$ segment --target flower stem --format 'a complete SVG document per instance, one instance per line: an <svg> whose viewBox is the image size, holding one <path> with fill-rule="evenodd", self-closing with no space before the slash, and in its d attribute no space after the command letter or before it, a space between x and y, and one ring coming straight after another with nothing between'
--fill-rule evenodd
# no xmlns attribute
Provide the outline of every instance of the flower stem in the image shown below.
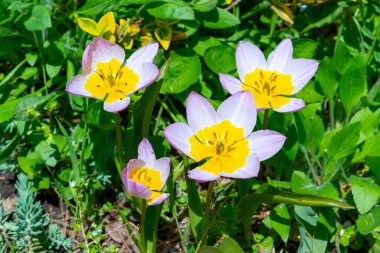
<svg viewBox="0 0 380 253"><path fill-rule="evenodd" d="M146 212L147 207L147 203L145 199L142 200L141 213L141 219L139 228L140 240L140 244L143 252L147 252L146 246L145 231Z"/></svg>
<svg viewBox="0 0 380 253"><path fill-rule="evenodd" d="M121 122L121 118L119 113L115 113L114 116L115 114L116 133L117 151L118 157L118 161L122 168L124 167L123 151L122 138L122 133Z"/></svg>
<svg viewBox="0 0 380 253"><path fill-rule="evenodd" d="M210 181L208 187L206 201L205 213L203 227L203 233L202 238L203 240L201 244L203 244L200 246L206 245L207 243L207 235L209 227L209 223L211 206L212 196L214 185L214 181Z"/></svg>
<svg viewBox="0 0 380 253"><path fill-rule="evenodd" d="M267 124L269 115L269 109L266 109L264 112L264 117L262 127L263 131L264 130L267 128Z"/></svg>

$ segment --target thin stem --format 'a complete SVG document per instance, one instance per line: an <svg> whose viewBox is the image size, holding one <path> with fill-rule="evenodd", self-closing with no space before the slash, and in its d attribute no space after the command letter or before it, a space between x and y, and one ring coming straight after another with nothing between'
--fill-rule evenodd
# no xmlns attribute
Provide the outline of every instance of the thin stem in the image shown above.
<svg viewBox="0 0 380 253"><path fill-rule="evenodd" d="M84 162L85 150L86 149L87 133L88 129L87 120L85 120L84 123L84 136L82 145L81 150L82 148L81 152L80 163L79 168L81 176L82 174L82 170ZM86 118L87 112L88 99L86 98L84 102L84 115Z"/></svg>
<svg viewBox="0 0 380 253"><path fill-rule="evenodd" d="M140 244L143 251L143 252L147 252L146 246L145 231L146 212L147 207L147 203L145 199L142 200L141 215L141 220L139 229L140 237Z"/></svg>
<svg viewBox="0 0 380 253"><path fill-rule="evenodd" d="M123 140L122 135L121 118L119 113L115 113L114 116L115 114L116 133L117 150L119 164L123 165L120 167L124 167L123 151L122 138Z"/></svg>
<svg viewBox="0 0 380 253"><path fill-rule="evenodd" d="M210 181L208 187L206 201L205 213L203 227L203 234L202 238L204 238L203 242L200 244L204 245L207 244L207 235L209 227L209 223L211 206L212 197L214 185L214 181Z"/></svg>
<svg viewBox="0 0 380 253"><path fill-rule="evenodd" d="M318 178L317 172L311 161L307 152L305 148L306 147L300 146L300 148L304 154L305 156L305 158L309 168L310 168L312 176L314 180L315 183L317 180L317 176Z"/></svg>
<svg viewBox="0 0 380 253"><path fill-rule="evenodd" d="M332 99L333 100L329 100L330 107L329 110L329 115L331 127L332 130L335 129L335 124L334 109L334 100Z"/></svg>
<svg viewBox="0 0 380 253"><path fill-rule="evenodd" d="M367 57L367 64L368 66L371 60L372 56L372 55L376 46L376 41L377 43L378 36L380 32L380 25L378 25L375 36L375 39L374 39Z"/></svg>
<svg viewBox="0 0 380 253"><path fill-rule="evenodd" d="M48 95L48 89L47 84L46 71L44 58L43 51L43 47L37 37L36 33L34 32L32 32L33 36L34 39L38 49L39 53L39 54L41 65L43 77L43 79L45 90L46 95Z"/></svg>
<svg viewBox="0 0 380 253"><path fill-rule="evenodd" d="M264 112L264 116L262 128L264 131L267 127L267 125L269 114L269 109L266 109Z"/></svg>

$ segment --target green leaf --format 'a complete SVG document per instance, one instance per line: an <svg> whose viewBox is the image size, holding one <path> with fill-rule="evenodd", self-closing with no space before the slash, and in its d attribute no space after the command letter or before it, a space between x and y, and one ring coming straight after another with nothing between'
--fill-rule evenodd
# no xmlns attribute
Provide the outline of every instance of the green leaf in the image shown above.
<svg viewBox="0 0 380 253"><path fill-rule="evenodd" d="M206 50L211 47L214 46L221 45L220 41L217 39L213 37L209 36L204 36L206 37L201 37L193 40L194 44L192 48L198 55L203 56Z"/></svg>
<svg viewBox="0 0 380 253"><path fill-rule="evenodd" d="M312 59L314 55L318 45L315 41L308 39L298 39L293 41L293 58L307 58Z"/></svg>
<svg viewBox="0 0 380 253"><path fill-rule="evenodd" d="M217 6L218 0L196 0L192 2L193 9L196 11L203 12L207 12L212 10Z"/></svg>
<svg viewBox="0 0 380 253"><path fill-rule="evenodd" d="M191 7L185 2L181 0L164 0L166 1L154 2L150 3L146 8L149 14L153 16L161 19L182 20L194 20L194 13Z"/></svg>
<svg viewBox="0 0 380 253"><path fill-rule="evenodd" d="M201 66L199 57L192 50L186 49L178 49L180 50L175 50L170 53L171 58L170 63L168 68L163 82L161 91L172 94L177 94L182 92L198 81L201 70Z"/></svg>
<svg viewBox="0 0 380 253"><path fill-rule="evenodd" d="M365 235L370 233L374 231L380 224L380 206L378 206L376 207L368 213L359 217L356 222L358 230L361 234Z"/></svg>
<svg viewBox="0 0 380 253"><path fill-rule="evenodd" d="M232 72L236 69L235 58L235 53L233 49L227 46L223 45L219 45L217 46L213 46L208 48L204 53L204 59L207 65L213 72L217 74L222 73L228 73Z"/></svg>
<svg viewBox="0 0 380 253"><path fill-rule="evenodd" d="M222 29L232 27L240 24L240 21L236 16L224 9L217 7L217 8L213 10L208 12L198 13L197 18L197 19L201 21L204 27L214 29Z"/></svg>
<svg viewBox="0 0 380 253"><path fill-rule="evenodd" d="M203 222L204 214L202 206L198 192L197 187L194 181L188 178L188 174L189 166L188 159L185 155L183 156L184 160L185 176L188 194L188 210L191 230L197 243L199 243L202 238L203 228L204 220Z"/></svg>
<svg viewBox="0 0 380 253"><path fill-rule="evenodd" d="M335 66L337 71L341 74L345 72L348 68L349 67L350 59L352 58L344 42L337 40L334 53L333 62Z"/></svg>
<svg viewBox="0 0 380 253"><path fill-rule="evenodd" d="M76 153L71 141L70 137L65 129L62 125L60 121L56 118L58 125L65 138L69 148L71 164L73 172L73 175L75 180L79 180L79 179L81 175L79 168L79 162L76 156Z"/></svg>
<svg viewBox="0 0 380 253"><path fill-rule="evenodd" d="M108 112L103 109L103 103L101 102L95 102L89 106L87 111L83 115L83 120L87 122L89 125L105 130L115 129L115 124L114 117L113 113Z"/></svg>
<svg viewBox="0 0 380 253"><path fill-rule="evenodd" d="M19 142L20 138L20 135L18 134L16 134L10 142L6 145L2 147L2 150L0 150L0 161L4 160L5 159L9 158L13 151L15 151L15 148Z"/></svg>
<svg viewBox="0 0 380 253"><path fill-rule="evenodd" d="M380 132L377 132L377 134L366 140L360 153L360 157L363 159L367 156L380 156Z"/></svg>
<svg viewBox="0 0 380 253"><path fill-rule="evenodd" d="M291 188L293 192L298 193L309 194L314 195L317 193L316 188L316 187L312 182L311 180L307 175L300 171L294 171L292 175L291 182Z"/></svg>
<svg viewBox="0 0 380 253"><path fill-rule="evenodd" d="M85 16L94 16L99 14L108 10L112 8L112 7L116 2L116 0L87 0L85 4L78 10L77 11L78 14L81 14Z"/></svg>
<svg viewBox="0 0 380 253"><path fill-rule="evenodd" d="M339 93L342 103L348 116L350 115L352 110L355 105L359 103L361 96L365 95L366 87L366 83L360 71L356 66L352 66L345 72L339 82Z"/></svg>
<svg viewBox="0 0 380 253"><path fill-rule="evenodd" d="M0 89L4 87L5 87L5 86L15 75L17 71L23 67L23 65L28 61L25 59L22 61L8 73L6 77L0 82Z"/></svg>
<svg viewBox="0 0 380 253"><path fill-rule="evenodd" d="M5 27L0 26L0 38L7 38L12 36L16 36L19 34Z"/></svg>
<svg viewBox="0 0 380 253"><path fill-rule="evenodd" d="M289 212L285 204L281 204L279 205L278 205L271 211L270 216L270 224L273 228L280 236L283 242L287 242L289 237L291 221Z"/></svg>
<svg viewBox="0 0 380 253"><path fill-rule="evenodd" d="M328 147L328 153L329 157L338 158L344 157L354 152L355 149L360 135L360 129L361 125L360 122L357 122L346 126L337 132L332 138L329 146Z"/></svg>
<svg viewBox="0 0 380 253"><path fill-rule="evenodd" d="M320 63L318 67L317 78L318 81L321 88L323 92L328 98L331 101L333 101L337 89L339 84L339 74L337 71L335 66L331 60L327 57L325 57Z"/></svg>
<svg viewBox="0 0 380 253"><path fill-rule="evenodd" d="M380 120L379 118L379 114L380 110L379 109L373 112L367 107L366 107L355 113L355 114L350 121L350 123L361 122L361 134L359 142L360 143L368 139L372 136L374 132L378 130Z"/></svg>
<svg viewBox="0 0 380 253"><path fill-rule="evenodd" d="M359 177L352 175L350 178L351 188L352 186L352 192L355 204L360 214L364 214L371 210L374 205L376 204L380 197L380 186L368 181L368 179Z"/></svg>
<svg viewBox="0 0 380 253"><path fill-rule="evenodd" d="M29 158L20 156L20 157L17 158L18 164L20 168L24 173L28 175L30 179L35 179L33 178L37 175L37 171L35 169L36 163L37 162Z"/></svg>
<svg viewBox="0 0 380 253"><path fill-rule="evenodd" d="M28 119L29 116L37 107L42 105L54 96L56 96L54 92L48 95L44 96L37 96L23 97L17 104L14 108L13 111L13 118L24 121Z"/></svg>
<svg viewBox="0 0 380 253"><path fill-rule="evenodd" d="M32 14L24 23L26 29L30 31L40 31L52 27L50 15L49 11L46 6L40 5L35 5L32 10Z"/></svg>
<svg viewBox="0 0 380 253"><path fill-rule="evenodd" d="M219 246L207 246L200 249L200 252L203 253L244 253L243 249L242 249L236 241L231 238L225 238Z"/></svg>

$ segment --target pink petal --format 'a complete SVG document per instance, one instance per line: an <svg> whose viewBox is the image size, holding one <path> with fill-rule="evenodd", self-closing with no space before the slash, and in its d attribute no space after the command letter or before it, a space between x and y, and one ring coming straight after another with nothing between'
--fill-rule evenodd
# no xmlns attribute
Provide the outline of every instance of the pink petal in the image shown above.
<svg viewBox="0 0 380 253"><path fill-rule="evenodd" d="M128 59L126 65L133 69L137 68L141 63L147 62L152 63L154 58L156 55L158 50L159 44L157 43L151 43L139 49L132 54Z"/></svg>
<svg viewBox="0 0 380 253"><path fill-rule="evenodd" d="M140 198L148 199L150 198L152 194L150 190L145 186L130 179L128 179L128 168L125 168L122 173L122 177L125 188L127 193Z"/></svg>
<svg viewBox="0 0 380 253"><path fill-rule="evenodd" d="M144 161L146 166L153 169L155 164L156 158L154 151L151 144L149 142L146 138L143 138L138 147L138 159Z"/></svg>
<svg viewBox="0 0 380 253"><path fill-rule="evenodd" d="M255 71L256 68L265 69L266 69L267 65L267 63L263 54L260 49L249 42L244 41L240 41L236 49L236 60L237 68L239 75L240 79L244 82L246 74L248 74Z"/></svg>
<svg viewBox="0 0 380 253"><path fill-rule="evenodd" d="M132 173L133 171L137 169L146 167L145 161L138 159L130 159L128 163L126 169L127 167L128 174ZM124 178L123 179L124 181Z"/></svg>
<svg viewBox="0 0 380 253"><path fill-rule="evenodd" d="M277 132L269 130L261 130L253 132L250 136L246 137L249 142L250 153L256 155L260 161L268 159L275 155L283 146L286 139L285 136Z"/></svg>
<svg viewBox="0 0 380 253"><path fill-rule="evenodd" d="M86 76L82 75L78 75L78 76L73 77L69 82L66 87L66 91L73 95L76 95L86 97L91 97L91 95L84 87L84 86L87 81L87 80Z"/></svg>
<svg viewBox="0 0 380 253"><path fill-rule="evenodd" d="M136 85L136 89L135 91L142 89L148 86L154 82L157 78L159 74L159 70L156 65L153 64L148 62L144 62L146 63L139 64L136 68L131 66L131 69L136 73L137 73L140 79Z"/></svg>
<svg viewBox="0 0 380 253"><path fill-rule="evenodd" d="M122 111L128 106L130 102L130 98L129 97L125 97L127 98L121 100L117 100L111 103L108 103L104 102L104 107L103 105L104 110L112 113L116 113Z"/></svg>
<svg viewBox="0 0 380 253"><path fill-rule="evenodd" d="M252 131L256 123L257 112L253 96L249 91L241 91L236 93L225 100L219 107L217 111L217 119L219 123L224 120L228 120L237 127L240 127L244 129L244 136L248 136Z"/></svg>
<svg viewBox="0 0 380 253"><path fill-rule="evenodd" d="M295 98L291 98L291 101L288 103L277 109L274 109L275 111L284 113L285 112L292 112L297 111L305 107L305 104L303 100Z"/></svg>
<svg viewBox="0 0 380 253"><path fill-rule="evenodd" d="M221 172L223 173L219 174L224 177L239 178L248 178L257 177L258 173L260 169L260 162L258 158L255 154L252 154L247 157L245 165L239 169L232 173Z"/></svg>
<svg viewBox="0 0 380 253"><path fill-rule="evenodd" d="M155 198L151 203L148 204L151 205L156 205L160 204L168 198L169 198L170 195L167 193L162 193L159 197Z"/></svg>
<svg viewBox="0 0 380 253"><path fill-rule="evenodd" d="M169 175L170 171L170 167L171 159L169 158L163 157L165 158L161 158L156 161L153 168L156 170L160 171L161 180L163 185L162 187L165 185Z"/></svg>
<svg viewBox="0 0 380 253"><path fill-rule="evenodd" d="M190 152L190 143L189 141L190 137L194 135L192 131L188 125L182 122L178 122L170 125L164 129L163 133L168 142L178 150L184 153L189 156Z"/></svg>
<svg viewBox="0 0 380 253"><path fill-rule="evenodd" d="M284 73L289 74L292 76L292 83L295 88L292 93L293 94L294 94L300 91L310 80L315 74L318 68L319 63L317 61L309 59L294 59L288 63L284 70Z"/></svg>
<svg viewBox="0 0 380 253"><path fill-rule="evenodd" d="M219 178L219 175L217 175L210 173L205 170L200 170L197 168L194 169L189 171L188 174L189 178L190 178L197 181L197 182L204 183L202 182L212 181L217 180L215 179Z"/></svg>
<svg viewBox="0 0 380 253"><path fill-rule="evenodd" d="M274 50L270 55L268 58L268 70L273 71L277 71L281 73L282 73L288 63L292 60L293 48L292 43L290 39L284 39Z"/></svg>
<svg viewBox="0 0 380 253"><path fill-rule="evenodd" d="M240 80L234 77L227 75L223 74L219 74L219 78L223 88L230 94L233 94L238 92L242 90L242 84Z"/></svg>
<svg viewBox="0 0 380 253"><path fill-rule="evenodd" d="M117 44L104 39L97 36L87 47L84 52L82 60L82 64L83 74L87 74L96 70L96 67L98 63L110 62L112 58L116 59L121 63L123 63L125 58L125 53L123 49Z"/></svg>
<svg viewBox="0 0 380 253"><path fill-rule="evenodd" d="M207 99L197 93L192 91L189 96L187 100L186 108L187 118L190 127L195 134L197 131L216 124L216 114L215 110L211 104Z"/></svg>

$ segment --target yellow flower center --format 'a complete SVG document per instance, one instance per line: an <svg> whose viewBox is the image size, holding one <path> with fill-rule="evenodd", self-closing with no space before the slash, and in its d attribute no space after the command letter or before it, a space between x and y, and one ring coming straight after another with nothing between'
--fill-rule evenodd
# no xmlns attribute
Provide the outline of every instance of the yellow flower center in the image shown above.
<svg viewBox="0 0 380 253"><path fill-rule="evenodd" d="M250 73L245 76L244 82L242 85L242 90L247 90L251 92L255 99L256 105L259 108L270 108L277 109L290 102L290 98L286 96L290 96L295 87L292 84L292 80L291 75L287 75L279 73L276 71L273 72L260 69L256 69L255 71Z"/></svg>
<svg viewBox="0 0 380 253"><path fill-rule="evenodd" d="M207 161L202 165L198 167L201 170L205 170L210 173L215 174L219 174L222 172L231 173L244 166L249 153L248 142L244 137L244 130L235 126L228 120L225 120L210 127L207 127L201 130L198 130L196 134L190 138L189 142L191 147L190 154L195 160L200 161L207 159Z"/></svg>
<svg viewBox="0 0 380 253"><path fill-rule="evenodd" d="M86 90L90 93L92 97L104 99L106 103L111 103L118 100L122 100L126 98L126 95L136 90L136 85L140 79L138 75L133 71L126 66L122 67L122 63L113 57L110 62L102 63L98 63L96 67L96 71L89 76L84 86Z"/></svg>
<svg viewBox="0 0 380 253"><path fill-rule="evenodd" d="M160 176L160 172L159 171L147 168L139 168L132 171L132 172L128 177L134 181L138 183L142 184L152 191L157 191L161 190L163 184Z"/></svg>

